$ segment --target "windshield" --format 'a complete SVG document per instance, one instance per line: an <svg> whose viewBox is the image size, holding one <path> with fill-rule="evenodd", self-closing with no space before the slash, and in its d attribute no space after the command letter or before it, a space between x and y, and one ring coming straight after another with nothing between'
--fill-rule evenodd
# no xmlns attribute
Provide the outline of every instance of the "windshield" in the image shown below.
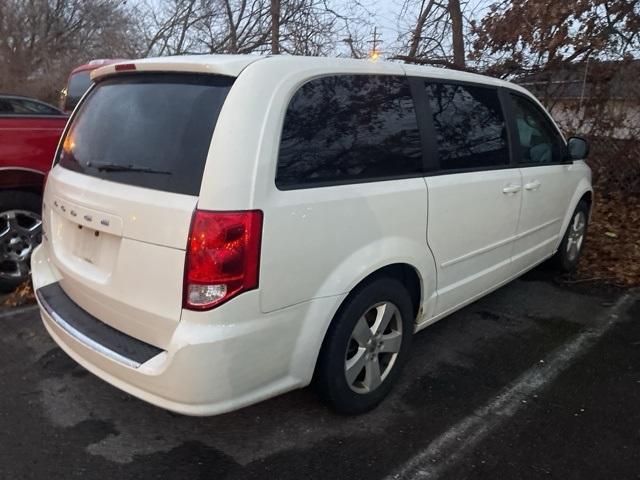
<svg viewBox="0 0 640 480"><path fill-rule="evenodd" d="M65 105L65 110L73 110L81 98L91 85L90 72L88 71L82 71L84 72L79 72L72 75L69 80Z"/></svg>
<svg viewBox="0 0 640 480"><path fill-rule="evenodd" d="M220 110L233 81L231 77L187 74L151 74L147 73L116 77L99 82L82 103L64 139L58 161L61 166L92 176L116 182L171 192L198 195L211 139Z"/></svg>

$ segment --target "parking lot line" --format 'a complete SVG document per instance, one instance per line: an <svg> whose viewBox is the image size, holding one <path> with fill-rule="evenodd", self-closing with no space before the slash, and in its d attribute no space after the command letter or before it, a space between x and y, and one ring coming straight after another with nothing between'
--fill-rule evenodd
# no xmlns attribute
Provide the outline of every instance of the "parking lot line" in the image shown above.
<svg viewBox="0 0 640 480"><path fill-rule="evenodd" d="M0 319L3 318L14 316L19 314L29 312L37 309L39 305L35 304L37 305L32 305L24 307L16 308L9 309L9 310L4 312L0 312Z"/></svg>
<svg viewBox="0 0 640 480"><path fill-rule="evenodd" d="M398 471L388 476L386 480L425 479L437 479L489 434L515 414L526 403L528 398L535 394L556 378L578 357L590 348L619 320L620 316L637 298L635 292L629 292L621 296L618 300L605 314L595 326L586 330L553 351L537 364L528 370L488 403L454 425L433 441L428 446L413 457Z"/></svg>

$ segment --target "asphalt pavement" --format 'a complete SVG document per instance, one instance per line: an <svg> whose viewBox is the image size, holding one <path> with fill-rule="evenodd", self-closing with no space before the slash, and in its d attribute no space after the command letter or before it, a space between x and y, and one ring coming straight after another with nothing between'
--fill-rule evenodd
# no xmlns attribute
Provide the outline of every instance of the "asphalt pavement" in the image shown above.
<svg viewBox="0 0 640 480"><path fill-rule="evenodd" d="M394 479L425 478L453 479L542 478L575 479L640 479L640 293L609 288L561 284L540 268L417 334L409 364L390 398L371 413L355 417L339 416L328 411L307 388L229 414L205 418L179 416L141 402L94 377L67 357L47 335L34 307L0 311L0 479L81 479L128 478L153 479Z"/></svg>

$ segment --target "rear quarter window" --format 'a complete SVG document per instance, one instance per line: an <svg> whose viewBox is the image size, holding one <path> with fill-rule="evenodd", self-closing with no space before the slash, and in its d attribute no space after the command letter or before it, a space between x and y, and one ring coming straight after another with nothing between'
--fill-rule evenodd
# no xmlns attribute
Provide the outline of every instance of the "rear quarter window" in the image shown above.
<svg viewBox="0 0 640 480"><path fill-rule="evenodd" d="M282 189L383 179L422 174L422 149L413 101L406 77L362 75L338 75L323 77L309 81L296 92L290 102L284 120L280 146L276 179L276 186Z"/></svg>
<svg viewBox="0 0 640 480"><path fill-rule="evenodd" d="M185 74L136 74L115 77L101 81L92 89L81 105L67 133L59 154L59 163L63 167L106 180L153 189L198 196L210 143L219 114L233 81L231 77Z"/></svg>

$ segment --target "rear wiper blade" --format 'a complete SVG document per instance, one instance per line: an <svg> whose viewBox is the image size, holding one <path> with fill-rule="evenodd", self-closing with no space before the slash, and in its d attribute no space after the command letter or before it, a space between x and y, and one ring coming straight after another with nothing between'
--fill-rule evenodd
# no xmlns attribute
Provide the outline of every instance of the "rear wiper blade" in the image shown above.
<svg viewBox="0 0 640 480"><path fill-rule="evenodd" d="M117 172L138 172L156 174L172 175L172 172L168 171L159 170L148 167L131 164L126 165L111 163L99 163L87 162L87 166L93 167L100 171Z"/></svg>

